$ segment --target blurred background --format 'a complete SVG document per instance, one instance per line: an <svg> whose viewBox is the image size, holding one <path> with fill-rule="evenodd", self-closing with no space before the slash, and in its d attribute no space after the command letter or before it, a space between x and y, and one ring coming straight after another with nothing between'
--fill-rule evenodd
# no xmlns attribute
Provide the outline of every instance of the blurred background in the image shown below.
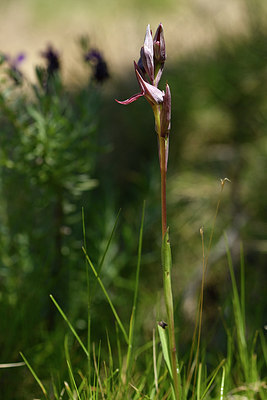
<svg viewBox="0 0 267 400"><path fill-rule="evenodd" d="M101 273L102 279L122 319L128 322L132 303L142 205L146 199L146 209L138 316L138 335L136 345L142 345L151 339L154 322L163 318L162 279L160 263L160 187L156 137L152 111L144 99L125 107L117 104L114 99L126 99L139 90L133 68L133 60L138 60L147 24L155 31L159 23L163 23L167 50L167 60L161 82L163 88L168 81L172 95L172 124L168 173L168 219L171 235L177 331L181 353L186 354L192 336L202 268L202 251L199 230L202 225L207 248L221 188L220 179L226 177L232 181L224 187L212 245L206 279L203 329L205 346L223 353L227 347L223 322L226 317L230 325L231 287L225 250L224 231L228 237L238 280L240 276L240 257L245 261L247 320L248 337L264 326L266 316L267 188L266 181L267 159L267 5L265 1L233 0L145 0L54 1L50 0L0 0L1 101L0 111L0 364L20 362L19 350L24 352L44 380L49 380L52 373L62 379L66 371L62 343L67 327L48 297L51 292L66 312L81 336L86 338L87 297L85 264L81 248L84 243L82 213L83 208L88 255L98 266L120 208L119 222ZM5 400L30 398L39 391L26 367L0 369L0 392ZM95 289L91 307L93 340L105 342L107 328L114 336L111 341L116 341L114 319L101 292ZM83 356L77 352L75 360L78 366ZM55 70L52 85L50 80L51 64Z"/></svg>

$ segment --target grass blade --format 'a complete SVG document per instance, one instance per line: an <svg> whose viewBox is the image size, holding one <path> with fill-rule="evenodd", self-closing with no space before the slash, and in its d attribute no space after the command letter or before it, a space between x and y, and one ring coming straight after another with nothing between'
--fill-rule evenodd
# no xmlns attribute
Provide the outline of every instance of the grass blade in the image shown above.
<svg viewBox="0 0 267 400"><path fill-rule="evenodd" d="M73 334L77 340L84 351L87 357L89 357L89 354L87 350L77 333L73 326L61 308L57 302L51 294L50 293L50 297L53 302L62 316L64 320L65 320Z"/></svg>
<svg viewBox="0 0 267 400"><path fill-rule="evenodd" d="M124 337L127 344L128 346L129 342L129 339L121 321L111 300L95 268L86 252L85 248L83 246L83 251L86 257L87 261L91 268L103 292L111 308L117 322L122 332Z"/></svg>
<svg viewBox="0 0 267 400"><path fill-rule="evenodd" d="M263 354L266 366L267 366L267 346L265 338L263 331L260 331L259 333L261 344L262 350L262 354Z"/></svg>
<svg viewBox="0 0 267 400"><path fill-rule="evenodd" d="M241 241L240 248L240 273L241 277L240 282L240 290L241 306L242 320L245 327L245 271L244 252L242 243Z"/></svg>
<svg viewBox="0 0 267 400"><path fill-rule="evenodd" d="M78 400L81 400L80 394L79 393L78 388L75 381L71 365L69 361L70 360L67 360L67 364L70 378L73 386L77 395Z"/></svg>
<svg viewBox="0 0 267 400"><path fill-rule="evenodd" d="M202 363L199 363L198 371L197 386L197 400L200 400L201 383L202 367Z"/></svg>
<svg viewBox="0 0 267 400"><path fill-rule="evenodd" d="M114 235L118 222L121 211L121 208L118 213L114 224L110 235L108 240L107 243L106 247L104 251L98 267L98 273L100 276L101 270L103 265L108 251Z"/></svg>
<svg viewBox="0 0 267 400"><path fill-rule="evenodd" d="M136 315L136 307L138 294L139 282L140 271L141 259L142 250L143 232L144 223L145 207L145 201L143 204L141 222L139 237L138 251L138 255L136 273L135 285L134 298L131 317L130 323L129 334L129 342L127 355L126 372L128 376L128 374L130 365L131 365L133 341L134 332Z"/></svg>
<svg viewBox="0 0 267 400"><path fill-rule="evenodd" d="M245 322L244 322L242 310L236 280L234 272L233 264L228 242L226 235L225 236L226 250L228 262L228 265L230 273L232 285L233 295L233 306L235 322L237 333L237 341L239 352L240 361L244 372L245 377L248 382L250 381L250 372L248 351L247 346L245 334Z"/></svg>
<svg viewBox="0 0 267 400"><path fill-rule="evenodd" d="M218 373L220 369L223 365L225 362L225 360L222 360L219 365L218 365L214 371L211 376L211 378L206 388L205 389L204 393L202 395L200 400L203 400L208 392Z"/></svg>
<svg viewBox="0 0 267 400"><path fill-rule="evenodd" d="M220 400L223 400L224 396L224 391L225 375L225 368L223 365L222 370L223 368L222 378L220 390Z"/></svg>
<svg viewBox="0 0 267 400"><path fill-rule="evenodd" d="M155 333L155 329L153 329L153 361L154 379L155 387L157 394L159 390L158 385L158 379L157 366L156 349Z"/></svg>
<svg viewBox="0 0 267 400"><path fill-rule="evenodd" d="M48 395L46 390L44 386L40 380L31 366L23 354L23 353L20 352L20 354L23 360L27 366L33 376L41 389L46 399L48 399Z"/></svg>
<svg viewBox="0 0 267 400"><path fill-rule="evenodd" d="M158 330L161 344L162 348L163 356L169 373L172 379L172 372L170 359L169 355L167 338L165 329L158 325Z"/></svg>
<svg viewBox="0 0 267 400"><path fill-rule="evenodd" d="M85 260L86 275L87 291L87 342L88 359L87 361L88 365L89 383L91 380L91 304L90 287L89 270L86 259ZM85 218L84 209L82 206L82 221L83 241L83 245L86 251L87 251L86 233Z"/></svg>

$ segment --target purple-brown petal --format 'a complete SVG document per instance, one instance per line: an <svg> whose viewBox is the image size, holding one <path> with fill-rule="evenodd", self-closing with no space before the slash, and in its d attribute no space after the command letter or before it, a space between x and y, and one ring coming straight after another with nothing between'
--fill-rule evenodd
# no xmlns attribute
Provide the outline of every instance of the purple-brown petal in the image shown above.
<svg viewBox="0 0 267 400"><path fill-rule="evenodd" d="M151 81L152 83L154 79L154 51L153 46L154 48L153 42L152 33L151 35L150 25L148 25L147 28L144 42L143 51L141 49L141 56L144 67Z"/></svg>
<svg viewBox="0 0 267 400"><path fill-rule="evenodd" d="M123 101L118 101L120 100L115 99L116 102L123 105L127 105L135 101L139 98L145 95L143 94L145 93L138 93Z"/></svg>
<svg viewBox="0 0 267 400"><path fill-rule="evenodd" d="M159 89L156 87L150 84L143 79L139 71L138 65L135 62L135 70L136 76L142 92L149 102L153 104L153 105L162 103L164 98L164 92Z"/></svg>

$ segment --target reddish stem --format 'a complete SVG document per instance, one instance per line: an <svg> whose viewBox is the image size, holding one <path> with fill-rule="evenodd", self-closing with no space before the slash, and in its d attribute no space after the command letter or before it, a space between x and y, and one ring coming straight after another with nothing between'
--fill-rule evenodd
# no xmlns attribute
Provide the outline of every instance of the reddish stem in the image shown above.
<svg viewBox="0 0 267 400"><path fill-rule="evenodd" d="M159 137L159 154L160 162L161 182L161 203L162 223L162 237L163 239L165 235L167 230L167 222L166 201L166 174L167 170L166 165L166 139L162 137Z"/></svg>

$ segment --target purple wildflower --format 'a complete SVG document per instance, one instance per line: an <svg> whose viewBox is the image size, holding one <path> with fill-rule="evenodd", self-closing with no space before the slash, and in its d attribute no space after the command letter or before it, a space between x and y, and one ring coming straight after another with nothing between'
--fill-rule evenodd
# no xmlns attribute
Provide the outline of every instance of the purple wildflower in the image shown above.
<svg viewBox="0 0 267 400"><path fill-rule="evenodd" d="M53 48L50 44L45 51L41 52L41 56L46 59L47 67L47 72L48 76L50 76L54 75L54 73L60 69L60 61L58 52L55 50Z"/></svg>
<svg viewBox="0 0 267 400"><path fill-rule="evenodd" d="M84 59L86 62L90 62L93 66L94 70L94 77L96 81L101 83L105 80L109 78L109 74L107 65L101 54L98 50L94 49L93 49L84 55Z"/></svg>
<svg viewBox="0 0 267 400"><path fill-rule="evenodd" d="M22 82L23 75L20 69L20 64L24 61L26 57L25 53L21 53L16 54L18 55L14 57L10 57L10 56L6 54L3 54L3 58L6 62L8 66L8 73L9 75L13 80L16 85L20 85Z"/></svg>

